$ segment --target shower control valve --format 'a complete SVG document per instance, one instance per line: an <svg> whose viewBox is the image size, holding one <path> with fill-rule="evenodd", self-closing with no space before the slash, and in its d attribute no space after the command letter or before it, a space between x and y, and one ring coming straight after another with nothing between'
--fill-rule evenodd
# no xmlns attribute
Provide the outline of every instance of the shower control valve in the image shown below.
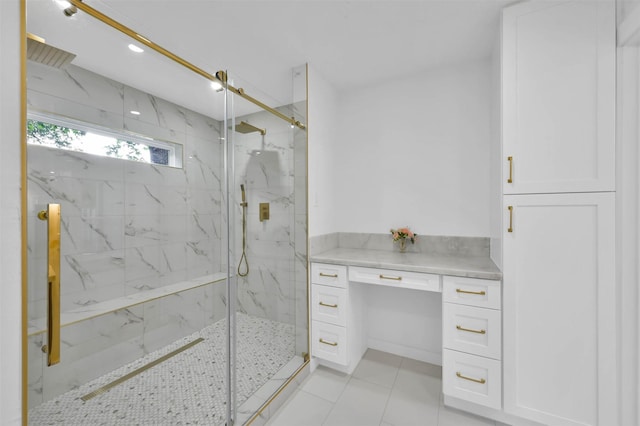
<svg viewBox="0 0 640 426"><path fill-rule="evenodd" d="M270 207L269 203L260 203L259 206L259 217L261 222L268 220L269 220L270 212Z"/></svg>

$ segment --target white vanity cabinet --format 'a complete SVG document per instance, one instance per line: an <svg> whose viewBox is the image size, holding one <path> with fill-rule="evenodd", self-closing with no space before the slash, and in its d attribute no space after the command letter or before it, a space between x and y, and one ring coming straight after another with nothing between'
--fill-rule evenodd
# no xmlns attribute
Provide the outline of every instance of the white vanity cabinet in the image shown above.
<svg viewBox="0 0 640 426"><path fill-rule="evenodd" d="M364 324L357 320L362 310L363 300L359 295L359 289L353 289L348 286L348 279L347 266L318 263L311 263L311 347L312 355L322 362L333 368L351 374L366 349L364 341Z"/></svg>
<svg viewBox="0 0 640 426"><path fill-rule="evenodd" d="M343 372L352 373L367 348L381 344L375 337L381 331L372 320L372 309L381 309L390 322L397 324L397 318L408 319L437 321L442 324L442 346L438 335L430 335L436 339L437 364L442 358L443 372L443 391L445 395L469 403L500 409L502 404L502 344L501 285L499 280L460 277L409 271L375 268L351 265L347 266L326 264L314 262L311 267L312 356L320 363ZM384 340L385 349L400 355L425 360L429 353L416 351L418 341L429 333L428 327L412 327L407 335L404 330L396 330L396 334L404 335L406 340ZM408 299L427 302L419 307L420 317L411 317ZM383 306L373 303L374 294L386 296ZM436 305L430 302L432 296L426 297L428 293L441 293ZM369 320L373 324L367 329Z"/></svg>
<svg viewBox="0 0 640 426"><path fill-rule="evenodd" d="M388 345L381 348L409 356L427 356L415 341L424 340L424 335L411 335L412 332L421 333L425 331L415 327L404 327L400 335L411 329L409 342L390 341L387 320L382 334L387 339L380 339L380 334L370 335L368 324L377 322L370 317L367 303L370 299L373 290L391 290L389 308L391 313L398 309L396 317L407 317L407 306L400 303L408 297L413 297L408 292L420 291L419 300L423 300L424 292L440 293L442 277L436 274L366 267L336 265L313 262L311 266L311 316L312 356L320 363L348 374L352 373L368 347L380 348L375 345ZM435 355L440 359L440 346L438 342ZM420 310L420 319L426 321L425 312ZM398 332L393 332L393 338L397 337ZM371 329L381 332L376 326Z"/></svg>
<svg viewBox="0 0 640 426"><path fill-rule="evenodd" d="M443 281L443 393L447 396L501 410L502 392L502 328L500 286L500 281L444 276Z"/></svg>

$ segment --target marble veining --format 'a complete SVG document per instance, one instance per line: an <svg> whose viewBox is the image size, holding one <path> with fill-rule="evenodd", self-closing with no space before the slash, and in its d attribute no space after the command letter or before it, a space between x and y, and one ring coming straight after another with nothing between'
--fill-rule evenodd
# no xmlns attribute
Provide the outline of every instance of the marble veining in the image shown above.
<svg viewBox="0 0 640 426"><path fill-rule="evenodd" d="M502 278L502 274L489 257L457 255L435 255L420 253L402 253L389 251L347 248L336 248L312 256L311 261L315 262L368 267L409 271L456 276L498 280Z"/></svg>
<svg viewBox="0 0 640 426"><path fill-rule="evenodd" d="M208 284L219 282L227 278L225 273L217 273L157 288L150 289L146 291L116 298L71 310L61 313L61 327L82 321L108 313L136 305L148 301ZM39 318L31 321L28 331L28 335L32 335L46 332L46 318Z"/></svg>
<svg viewBox="0 0 640 426"><path fill-rule="evenodd" d="M299 211L306 216L306 197L296 192L306 193L306 136L304 132L298 133L299 139L294 142L294 134L287 124L265 112L259 112L241 118L256 126L267 129L267 134L263 136L257 133L235 136L235 166L238 183L245 184L248 204L247 213L247 254L250 267L249 276L238 279L238 307L244 313L296 325L307 318L306 303L300 295L306 295L306 218L301 227L295 214ZM270 220L263 222L259 220L259 204L264 202L270 203ZM236 229L241 230L242 210L238 199L233 203ZM236 252L240 251L242 241L239 232L235 238ZM309 351L304 343L299 345L299 352ZM304 273L297 273L297 269L304 269ZM296 309L304 303L304 309Z"/></svg>
<svg viewBox="0 0 640 426"><path fill-rule="evenodd" d="M441 255L445 256L449 255L476 256L489 256L489 238L476 237L441 236L423 235L419 235L414 244L407 243L407 252L412 253L420 253L432 255ZM338 242L337 247L345 248L375 250L394 250L394 244L389 233L383 234L351 233L342 232L337 234Z"/></svg>
<svg viewBox="0 0 640 426"><path fill-rule="evenodd" d="M310 245L310 255L313 256L317 254L322 253L335 248L338 248L338 233L328 233L330 234L325 234L311 237L309 245Z"/></svg>
<svg viewBox="0 0 640 426"><path fill-rule="evenodd" d="M55 113L106 128L117 129L182 144L183 168L166 167L37 146L29 145L29 224L28 241L30 289L29 300L29 392L34 404L48 400L93 378L98 368L117 368L222 318L228 302L221 280L225 280L226 258L222 237L226 222L222 210L224 203L221 122L71 65L67 75L29 66L28 107L34 111ZM306 133L290 130L287 124L267 113L256 113L250 120L265 120L266 139L256 134L238 136L236 150L236 175L248 182L250 198L248 250L252 271L247 279L238 281L238 304L244 312L287 327L255 337L256 330L262 330L262 320L250 320L246 338L256 338L261 345L295 345L295 353L307 352L306 323L306 282L306 197L298 193L306 190ZM62 290L64 351L67 362L64 367L43 369L41 352L46 306L46 293L40 282L46 274L46 232L35 216L47 203L60 202L64 213L62 243L64 285ZM268 376L254 360L246 359L256 367L239 371L239 380L252 387ZM258 220L258 203L271 202L271 220L263 223ZM240 211L234 201L236 238L235 254L238 258L240 242ZM263 355L269 361L276 356L278 347ZM143 113L136 118L125 113L133 108ZM176 412L167 414L167 419L181 419ZM253 357L251 348L246 356Z"/></svg>

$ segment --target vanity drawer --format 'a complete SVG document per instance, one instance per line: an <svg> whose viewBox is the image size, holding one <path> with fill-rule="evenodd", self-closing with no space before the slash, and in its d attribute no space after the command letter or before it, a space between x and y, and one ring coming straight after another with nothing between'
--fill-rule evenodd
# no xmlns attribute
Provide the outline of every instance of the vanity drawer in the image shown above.
<svg viewBox="0 0 640 426"><path fill-rule="evenodd" d="M501 311L448 303L443 303L443 347L495 359L501 359Z"/></svg>
<svg viewBox="0 0 640 426"><path fill-rule="evenodd" d="M500 281L460 277L444 276L443 281L443 301L448 302L494 309L501 309L501 290Z"/></svg>
<svg viewBox="0 0 640 426"><path fill-rule="evenodd" d="M315 321L320 321L342 326L346 326L346 317L348 302L348 293L346 289L328 286L314 284L311 286L312 292L311 298L312 308L312 319Z"/></svg>
<svg viewBox="0 0 640 426"><path fill-rule="evenodd" d="M347 267L343 265L336 265L317 263L311 263L311 282L314 284L319 284L343 288L346 288L347 282Z"/></svg>
<svg viewBox="0 0 640 426"><path fill-rule="evenodd" d="M446 349L443 352L443 394L496 409L501 409L501 362L495 360Z"/></svg>
<svg viewBox="0 0 640 426"><path fill-rule="evenodd" d="M440 275L393 270L359 267L349 267L349 281L395 287L437 292L441 292L441 280Z"/></svg>
<svg viewBox="0 0 640 426"><path fill-rule="evenodd" d="M318 321L312 321L312 355L319 358L335 363L346 366L348 364L347 353L347 339L346 328Z"/></svg>

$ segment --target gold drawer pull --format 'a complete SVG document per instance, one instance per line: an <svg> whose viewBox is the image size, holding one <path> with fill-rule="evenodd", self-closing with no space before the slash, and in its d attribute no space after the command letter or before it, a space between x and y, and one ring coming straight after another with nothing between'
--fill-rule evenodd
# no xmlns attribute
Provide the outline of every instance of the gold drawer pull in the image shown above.
<svg viewBox="0 0 640 426"><path fill-rule="evenodd" d="M321 306L333 308L337 308L339 306L336 304L327 304L323 302L319 302L320 307Z"/></svg>
<svg viewBox="0 0 640 426"><path fill-rule="evenodd" d="M482 378L481 379L477 379L469 377L463 375L459 372L456 372L456 376L462 379L470 381L481 384L485 384L486 382L486 380Z"/></svg>
<svg viewBox="0 0 640 426"><path fill-rule="evenodd" d="M456 325L456 329L462 331L470 332L480 334L486 334L486 330L482 329L483 330L478 330L465 328L459 325Z"/></svg>
<svg viewBox="0 0 640 426"><path fill-rule="evenodd" d="M487 294L486 293L485 291L475 291L463 290L459 288L457 288L456 291L458 293L470 294L475 295L479 295L483 296Z"/></svg>
<svg viewBox="0 0 640 426"><path fill-rule="evenodd" d="M327 345L334 346L334 347L338 345L338 343L336 342L330 342L323 340L325 339L320 338L319 341L319 342Z"/></svg>
<svg viewBox="0 0 640 426"><path fill-rule="evenodd" d="M402 279L402 277L392 277L386 276L382 274L380 274L379 277L381 279L393 280L397 281L401 281Z"/></svg>
<svg viewBox="0 0 640 426"><path fill-rule="evenodd" d="M338 278L338 274L326 274L321 272L318 274L322 277L337 278Z"/></svg>
<svg viewBox="0 0 640 426"><path fill-rule="evenodd" d="M509 176L507 180L507 183L513 183L513 158L512 156L508 156L507 158L509 162Z"/></svg>

